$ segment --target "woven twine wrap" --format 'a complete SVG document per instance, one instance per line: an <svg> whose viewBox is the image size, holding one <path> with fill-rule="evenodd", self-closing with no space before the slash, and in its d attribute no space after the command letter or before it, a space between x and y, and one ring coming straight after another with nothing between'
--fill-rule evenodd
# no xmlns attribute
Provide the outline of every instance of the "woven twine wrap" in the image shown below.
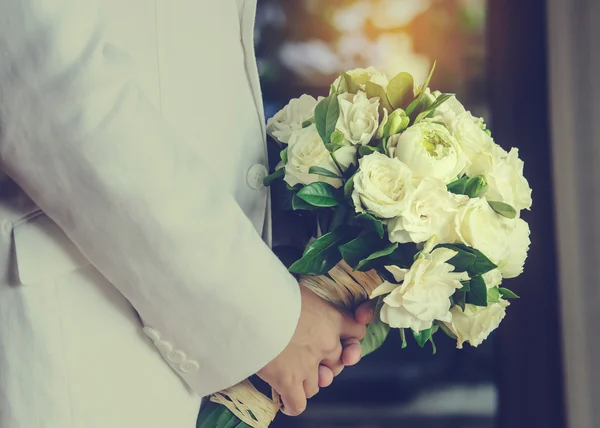
<svg viewBox="0 0 600 428"><path fill-rule="evenodd" d="M337 308L352 317L353 311L356 306L368 299L372 291L380 285L383 281L375 271L363 272L353 271L349 265L342 261L329 271L328 275L314 276L302 276L299 281L301 285L306 287L322 298L331 303ZM258 391L249 381L245 380L239 384L211 396L210 400L214 402L225 406L244 422L254 428L267 428L281 408L280 396L273 390L273 397L269 398Z"/></svg>

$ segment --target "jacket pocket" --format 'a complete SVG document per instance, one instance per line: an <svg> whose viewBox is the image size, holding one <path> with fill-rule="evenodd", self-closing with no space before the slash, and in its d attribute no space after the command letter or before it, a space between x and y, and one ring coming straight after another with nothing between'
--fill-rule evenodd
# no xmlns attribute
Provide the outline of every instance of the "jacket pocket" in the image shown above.
<svg viewBox="0 0 600 428"><path fill-rule="evenodd" d="M59 227L45 214L39 210L14 223L13 228L13 238L18 281L22 284L36 284L81 268L91 264L87 260Z"/></svg>

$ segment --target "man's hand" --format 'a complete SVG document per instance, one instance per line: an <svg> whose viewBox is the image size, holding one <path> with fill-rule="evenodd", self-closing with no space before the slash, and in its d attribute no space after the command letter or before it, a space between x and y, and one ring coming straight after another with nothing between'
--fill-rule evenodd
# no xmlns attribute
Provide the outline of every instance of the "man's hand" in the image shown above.
<svg viewBox="0 0 600 428"><path fill-rule="evenodd" d="M358 358L360 358L360 345L357 341L364 337L366 330L365 326L341 313L330 304L305 288L301 286L302 306L300 318L294 334L289 344L276 358L257 373L259 377L272 386L281 396L284 405L283 412L290 416L297 416L306 409L307 399L317 394L320 386L324 386L320 380L321 373L328 370L332 377L342 371L345 359L348 363L356 360L356 349L358 345Z"/></svg>
<svg viewBox="0 0 600 428"><path fill-rule="evenodd" d="M341 342L343 346L342 361L344 366L351 366L356 364L361 360L362 351L359 338L349 338ZM362 325L367 325L373 320L376 300L371 300L363 303L355 310L355 318L358 323ZM319 387L328 387L333 381L334 376L338 375L339 373L335 373L327 366L321 365L319 368Z"/></svg>

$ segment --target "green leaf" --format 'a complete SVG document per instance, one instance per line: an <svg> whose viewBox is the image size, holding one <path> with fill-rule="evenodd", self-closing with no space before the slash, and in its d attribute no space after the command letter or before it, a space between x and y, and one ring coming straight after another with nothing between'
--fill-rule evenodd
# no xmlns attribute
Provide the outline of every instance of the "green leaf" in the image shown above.
<svg viewBox="0 0 600 428"><path fill-rule="evenodd" d="M292 264L289 269L291 273L310 275L321 275L325 274L335 266L342 258L339 247L347 242L352 236L351 231L347 228L342 226L320 237L308 245L301 259Z"/></svg>
<svg viewBox="0 0 600 428"><path fill-rule="evenodd" d="M356 267L356 270L360 270L362 268L370 262L379 258L387 256L394 252L398 247L399 243L395 243L389 245L383 249L376 252L370 255L366 258L360 261Z"/></svg>
<svg viewBox="0 0 600 428"><path fill-rule="evenodd" d="M470 284L471 282L471 290L467 293L466 298L466 303L472 304L476 306L486 307L488 302L487 297L487 287L481 275L471 277Z"/></svg>
<svg viewBox="0 0 600 428"><path fill-rule="evenodd" d="M449 99L455 95L453 94L442 94L425 110L416 116L415 123L419 122L431 115L438 108L445 102Z"/></svg>
<svg viewBox="0 0 600 428"><path fill-rule="evenodd" d="M354 189L354 175L347 180L347 181L344 186L344 195L346 198L350 198Z"/></svg>
<svg viewBox="0 0 600 428"><path fill-rule="evenodd" d="M361 89L358 85L347 72L342 73L342 77L344 81L346 86L347 92L354 94L359 93L357 92Z"/></svg>
<svg viewBox="0 0 600 428"><path fill-rule="evenodd" d="M343 178L339 175L331 171L321 167L312 166L311 168L310 166L309 173L311 174L315 174L326 177L333 178L341 179Z"/></svg>
<svg viewBox="0 0 600 428"><path fill-rule="evenodd" d="M412 99L414 91L414 80L412 75L405 72L401 72L392 79L389 83L386 91L390 104L395 108L402 108Z"/></svg>
<svg viewBox="0 0 600 428"><path fill-rule="evenodd" d="M379 297L376 307L374 320L368 324L365 336L361 341L362 353L363 357L373 352L383 345L389 333L390 329L389 325L381 321L380 314L381 308L383 305L383 297Z"/></svg>
<svg viewBox="0 0 600 428"><path fill-rule="evenodd" d="M309 204L318 207L331 207L339 205L336 189L328 183L320 182L314 182L304 187L298 192L297 196Z"/></svg>
<svg viewBox="0 0 600 428"><path fill-rule="evenodd" d="M315 119L316 118L312 117L309 119L305 120L302 124L302 128L305 128L311 126L314 122L315 124Z"/></svg>
<svg viewBox="0 0 600 428"><path fill-rule="evenodd" d="M480 175L468 179L465 189L465 194L471 198L479 197L485 193L488 189L488 185L486 180L484 176Z"/></svg>
<svg viewBox="0 0 600 428"><path fill-rule="evenodd" d="M370 229L376 232L381 239L384 235L384 226L382 221L367 213L362 213L356 216L356 218L358 221L365 225Z"/></svg>
<svg viewBox="0 0 600 428"><path fill-rule="evenodd" d="M495 212L505 217L510 219L514 219L517 215L517 211L510 205L502 202L496 201L488 201L488 203Z"/></svg>
<svg viewBox="0 0 600 428"><path fill-rule="evenodd" d="M210 402L200 411L196 424L196 428L251 428L251 427L239 419L226 407L216 403Z"/></svg>
<svg viewBox="0 0 600 428"><path fill-rule="evenodd" d="M359 236L343 245L338 248L341 253L343 258L351 267L355 268L360 262L371 254L380 249L385 244L379 236L373 232L363 231Z"/></svg>
<svg viewBox="0 0 600 428"><path fill-rule="evenodd" d="M482 275L498 267L493 263L482 253L478 250L463 244L442 244L437 247L447 248L452 250L457 251L461 254L465 252L469 253L475 256L475 261L471 265L467 266L466 271L472 276ZM466 258L462 260L466 262Z"/></svg>
<svg viewBox="0 0 600 428"><path fill-rule="evenodd" d="M461 290L465 292L471 291L470 280L462 280L460 282L462 286Z"/></svg>
<svg viewBox="0 0 600 428"><path fill-rule="evenodd" d="M331 225L331 220L333 216L333 210L328 208L320 210L317 215L317 221L321 231L321 235L327 233L334 229Z"/></svg>
<svg viewBox="0 0 600 428"><path fill-rule="evenodd" d="M329 226L332 231L343 224L347 214L349 210L348 206L345 204L341 204L335 209Z"/></svg>
<svg viewBox="0 0 600 428"><path fill-rule="evenodd" d="M466 175L448 184L447 187L448 191L455 194L459 194L463 195L466 194L466 186L469 179Z"/></svg>
<svg viewBox="0 0 600 428"><path fill-rule="evenodd" d="M315 109L315 123L319 134L324 144L330 143L331 135L334 133L336 124L338 120L340 112L339 109L339 103L337 95L333 94L318 103Z"/></svg>
<svg viewBox="0 0 600 428"><path fill-rule="evenodd" d="M410 268L414 262L414 256L418 251L415 243L406 243L404 244L400 244L394 252L388 256L386 261L386 265L394 265L406 269Z"/></svg>
<svg viewBox="0 0 600 428"><path fill-rule="evenodd" d="M263 183L264 186L266 187L270 186L273 181L283 178L285 175L285 168L280 168L273 173L264 178Z"/></svg>
<svg viewBox="0 0 600 428"><path fill-rule="evenodd" d="M467 292L464 291L459 289L454 293L453 298L455 305L460 307L464 313L466 301L466 296Z"/></svg>
<svg viewBox="0 0 600 428"><path fill-rule="evenodd" d="M472 253L476 255L477 258L475 262L468 270L468 271L471 276L482 275L498 267L492 262L482 253L478 250L466 246L464 247L469 248Z"/></svg>
<svg viewBox="0 0 600 428"><path fill-rule="evenodd" d="M437 62L435 60L432 66L432 68L426 80L422 86L420 91L419 93L419 97L423 97L425 94L427 89L430 85L431 80L435 70Z"/></svg>
<svg viewBox="0 0 600 428"><path fill-rule="evenodd" d="M293 195L292 202L292 209L296 211L299 210L313 211L318 209L318 207L316 207L310 204L299 197L297 193Z"/></svg>
<svg viewBox="0 0 600 428"><path fill-rule="evenodd" d="M506 288L501 287L500 286L499 291L503 298L508 299L519 299L520 297L512 291Z"/></svg>
<svg viewBox="0 0 600 428"><path fill-rule="evenodd" d="M413 330L413 335L419 346L422 348L425 346L426 342L430 340L432 336L432 328L430 328L419 332L414 332Z"/></svg>
<svg viewBox="0 0 600 428"><path fill-rule="evenodd" d="M488 304L491 303L498 303L501 296L501 294L498 287L494 287L487 290L487 300Z"/></svg>
<svg viewBox="0 0 600 428"><path fill-rule="evenodd" d="M287 164L288 160L288 148L286 147L285 149L280 152L280 157L284 165Z"/></svg>
<svg viewBox="0 0 600 428"><path fill-rule="evenodd" d="M375 152L382 152L377 147L367 146L360 146L358 152L361 157L367 156Z"/></svg>
<svg viewBox="0 0 600 428"><path fill-rule="evenodd" d="M435 61L428 77L422 86L420 91L417 97L414 101L410 103L406 110L407 115L412 117L416 113L417 115L421 112L426 110L431 104L425 99L426 91L430 84L430 82L436 67L436 63Z"/></svg>
<svg viewBox="0 0 600 428"><path fill-rule="evenodd" d="M477 258L473 253L464 250L458 247L451 245L439 245L442 247L450 249L457 252L455 256L448 261L448 263L454 266L456 272L465 272L476 262Z"/></svg>
<svg viewBox="0 0 600 428"><path fill-rule="evenodd" d="M407 342L405 333L405 329L404 328L400 328L400 333L402 344L402 349L406 348L407 346Z"/></svg>
<svg viewBox="0 0 600 428"><path fill-rule="evenodd" d="M368 98L378 97L380 100L380 109L385 108L389 112L393 110L387 95L386 90L382 86L375 83L369 81L366 85L366 90Z"/></svg>

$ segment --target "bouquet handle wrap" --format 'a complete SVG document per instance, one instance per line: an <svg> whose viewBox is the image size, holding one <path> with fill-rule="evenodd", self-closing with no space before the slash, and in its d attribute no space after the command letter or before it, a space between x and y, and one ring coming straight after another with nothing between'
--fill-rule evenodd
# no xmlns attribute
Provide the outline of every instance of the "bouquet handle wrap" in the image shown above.
<svg viewBox="0 0 600 428"><path fill-rule="evenodd" d="M355 307L369 298L372 291L380 285L383 281L374 269L367 272L354 271L346 262L342 261L329 271L328 275L310 276L300 276L299 283L333 305L338 309L351 317ZM281 408L281 401L279 396L273 389L271 399L258 391L250 381L246 380L236 385L214 394L210 397L210 401L223 405L242 421L253 428L267 428Z"/></svg>

